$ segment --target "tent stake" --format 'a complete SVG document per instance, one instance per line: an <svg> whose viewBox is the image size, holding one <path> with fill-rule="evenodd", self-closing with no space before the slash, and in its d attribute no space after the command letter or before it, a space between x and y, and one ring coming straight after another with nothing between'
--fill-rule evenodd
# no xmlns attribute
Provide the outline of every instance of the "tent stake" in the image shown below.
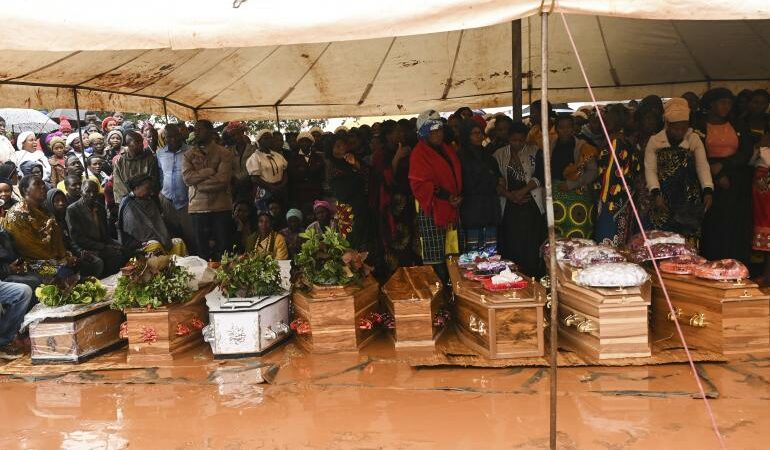
<svg viewBox="0 0 770 450"><path fill-rule="evenodd" d="M521 19L511 21L511 26L512 64L511 68L512 90L512 117L515 123L522 120L522 59L521 36Z"/></svg>
<svg viewBox="0 0 770 450"><path fill-rule="evenodd" d="M553 202L550 157L550 150L549 133L550 129L548 103L548 13L543 12L541 16L541 125L544 167L546 211L548 231L549 253L549 273L551 281L550 341L549 369L550 391L550 414L549 433L550 449L556 450L557 436L557 382L558 320L557 271Z"/></svg>

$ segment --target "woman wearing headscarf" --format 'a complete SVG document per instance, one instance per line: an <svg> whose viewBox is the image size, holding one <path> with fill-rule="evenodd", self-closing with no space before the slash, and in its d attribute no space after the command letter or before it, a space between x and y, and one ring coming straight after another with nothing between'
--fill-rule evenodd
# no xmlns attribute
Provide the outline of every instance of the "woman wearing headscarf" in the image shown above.
<svg viewBox="0 0 770 450"><path fill-rule="evenodd" d="M61 181L63 181L65 174L65 150L66 146L64 139L60 137L54 137L49 144L49 148L51 149L52 155L49 159L49 163L51 167L51 174L50 183L55 186Z"/></svg>
<svg viewBox="0 0 770 450"><path fill-rule="evenodd" d="M313 230L319 234L324 232L327 228L331 228L337 231L337 226L333 216L332 208L329 202L325 200L316 200L313 205L313 215L316 220L307 226L306 230Z"/></svg>
<svg viewBox="0 0 770 450"><path fill-rule="evenodd" d="M296 254L300 251L302 240L300 236L302 230L303 214L299 209L293 208L286 213L286 219L287 227L279 231L283 236L286 243L289 259L293 259Z"/></svg>
<svg viewBox="0 0 770 450"><path fill-rule="evenodd" d="M741 125L749 132L755 148L759 147L758 145L763 136L770 133L770 115L768 112L768 105L770 105L770 93L764 89L758 89L753 91L750 97L746 112L741 119Z"/></svg>
<svg viewBox="0 0 770 450"><path fill-rule="evenodd" d="M610 142L603 136L599 142L598 175L598 197L596 205L596 212L597 216L594 231L594 239L598 242L608 241L614 246L624 246L629 234L632 216L629 206L629 195L635 195L625 190L618 172L622 171L630 189L634 188L637 178L641 172L641 163L638 153L629 140L624 136L622 127L625 122L626 108L620 104L609 105L604 115L604 121L610 138ZM611 147L615 149L617 160L612 156Z"/></svg>
<svg viewBox="0 0 770 450"><path fill-rule="evenodd" d="M110 116L105 118L102 122L101 127L103 133L106 134L110 132L118 127L118 122L116 118Z"/></svg>
<svg viewBox="0 0 770 450"><path fill-rule="evenodd" d="M700 124L700 133L704 143L709 162L714 185L713 203L711 209L704 215L701 252L704 257L711 260L733 258L748 264L750 258L752 225L751 192L752 178L749 162L754 152L750 133L731 123L734 98L730 90L723 88L715 88L706 92L702 99L702 106L706 112L705 120Z"/></svg>
<svg viewBox="0 0 770 450"><path fill-rule="evenodd" d="M125 151L124 142L125 141L123 132L118 129L114 129L107 134L104 154L107 160L111 162L114 166L116 162Z"/></svg>
<svg viewBox="0 0 770 450"><path fill-rule="evenodd" d="M494 157L485 151L483 145L484 131L480 123L472 119L461 122L459 140L460 147L459 158L461 163L463 184L462 191L463 202L460 206L461 225L464 231L464 239L462 251L467 252L480 249L497 242L497 226L501 218L501 212L497 189L502 177L498 164Z"/></svg>
<svg viewBox="0 0 770 450"><path fill-rule="evenodd" d="M25 162L30 161L39 162L43 169L43 179L48 180L51 175L51 167L43 151L37 149L37 142L34 133L27 131L18 135L17 142L17 146L19 150L16 154L15 164L21 169L21 165Z"/></svg>
<svg viewBox="0 0 770 450"><path fill-rule="evenodd" d="M159 206L152 198L154 180L148 175L137 175L128 181L129 194L123 198L119 208L117 225L119 232L120 241L124 248L130 252L140 251L146 254L168 254L180 256L187 256L186 244L180 238L172 238L163 220Z"/></svg>
<svg viewBox="0 0 770 450"><path fill-rule="evenodd" d="M598 155L598 149L582 139L575 137L574 117L570 115L565 115L556 117L555 124L557 139L550 142L551 152L551 171L554 184L553 195L556 233L561 236L572 238L592 238L594 223L593 212L594 200L592 186L598 175L597 159Z"/></svg>
<svg viewBox="0 0 770 450"><path fill-rule="evenodd" d="M414 199L409 182L409 157L411 149L404 141L403 131L394 120L387 120L381 124L379 136L374 139L380 142L380 150L373 155L372 184L372 202L377 210L379 236L377 253L379 257L377 262L378 272L388 276L399 267L419 264L419 251L416 247L416 211L414 207Z"/></svg>
<svg viewBox="0 0 770 450"><path fill-rule="evenodd" d="M368 208L367 186L368 180L368 169L350 150L346 138L341 132L330 137L327 143L326 155L331 167L329 182L332 194L337 200L337 205L335 218L339 232L347 238L353 249L364 249L370 242L370 218Z"/></svg>
<svg viewBox="0 0 770 450"><path fill-rule="evenodd" d="M423 264L432 264L443 280L448 281L445 263L446 253L459 253L459 240L457 236L457 230L459 219L459 208L462 202L462 170L460 160L452 147L444 143L444 126L437 112L431 110L420 114L417 122L420 140L410 154L409 167L409 177L410 185L419 209L417 218L418 234L421 247Z"/></svg>
<svg viewBox="0 0 770 450"><path fill-rule="evenodd" d="M287 167L287 161L281 153L273 149L273 137L271 129L260 130L257 136L258 149L246 160L246 169L255 187L254 202L260 210L267 210L270 199L275 198L285 201L288 178Z"/></svg>
<svg viewBox="0 0 770 450"><path fill-rule="evenodd" d="M0 165L0 179L5 180L12 188L12 196L15 202L21 201L22 197L20 193L18 184L19 182L19 177L16 164L12 161L7 161Z"/></svg>
<svg viewBox="0 0 770 450"><path fill-rule="evenodd" d="M710 169L702 141L690 128L690 112L687 100L680 98L673 98L666 102L664 116L666 124L664 129L649 139L645 151L645 162L644 166L646 183L654 203L649 213L649 220L654 228L684 234L694 245L698 242L703 215L712 205L713 184Z"/></svg>
<svg viewBox="0 0 770 450"><path fill-rule="evenodd" d="M542 153L536 145L527 143L528 129L522 122L516 122L510 127L509 144L497 150L494 155L502 178L498 190L502 213L499 237L498 250L502 257L514 261L525 274L536 277L542 275L544 268L538 251L546 236L543 189L544 170Z"/></svg>
<svg viewBox="0 0 770 450"><path fill-rule="evenodd" d="M49 214L45 208L47 192L42 179L33 175L26 175L20 182L20 189L23 199L9 210L3 222L4 228L12 237L20 257L28 261L63 260L67 256L62 231L54 217Z"/></svg>

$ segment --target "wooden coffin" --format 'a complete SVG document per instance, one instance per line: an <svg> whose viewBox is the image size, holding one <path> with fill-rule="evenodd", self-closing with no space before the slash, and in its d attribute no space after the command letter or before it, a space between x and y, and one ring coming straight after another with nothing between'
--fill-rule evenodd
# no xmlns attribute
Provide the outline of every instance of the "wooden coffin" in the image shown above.
<svg viewBox="0 0 770 450"><path fill-rule="evenodd" d="M132 364L154 364L170 362L179 354L196 346L203 342L201 331L208 321L208 311L205 302L205 295L209 292L210 287L200 289L194 293L190 300L184 303L168 305L157 309L132 308L126 309L126 333L129 341L128 362Z"/></svg>
<svg viewBox="0 0 770 450"><path fill-rule="evenodd" d="M362 320L379 311L379 285L373 277L369 276L361 285L333 286L316 286L309 292L297 291L293 293L294 319L291 325L297 336L297 343L308 352L317 353L325 353L349 351L356 351L367 344L380 331L380 327L366 328L358 326Z"/></svg>
<svg viewBox="0 0 770 450"><path fill-rule="evenodd" d="M673 319L676 315L688 346L693 348L731 354L770 350L770 296L749 280L726 282L706 280L687 275L663 274L666 287L676 313L672 315L656 275L652 275L653 285L652 293L653 301L653 337L655 341L671 340L680 342Z"/></svg>
<svg viewBox="0 0 770 450"><path fill-rule="evenodd" d="M383 287L384 299L384 308L395 320L395 327L389 330L397 348L408 347L418 347L434 349L436 341L445 328L446 311L445 306L445 301L440 280L431 266L419 266L415 267L400 267L392 276Z"/></svg>
<svg viewBox="0 0 770 450"><path fill-rule="evenodd" d="M519 290L503 292L491 292L484 289L481 283L462 278L456 259L452 258L447 263L456 303L455 324L459 339L467 346L481 355L491 359L542 356L544 352L544 318L543 311L546 296L545 289L538 283L533 283L531 278L527 287Z"/></svg>
<svg viewBox="0 0 770 450"><path fill-rule="evenodd" d="M650 281L638 287L620 288L598 288L581 286L573 281L574 268L560 262L558 282L556 283L558 296L559 338L564 340L574 349L596 359L647 357L651 356L648 316L648 309L651 302Z"/></svg>
<svg viewBox="0 0 770 450"><path fill-rule="evenodd" d="M119 337L120 327L123 320L123 313L119 311L110 309L109 304L100 304L80 308L65 317L48 318L30 325L29 330L31 345L31 359L34 364L69 363L80 363L92 357L126 344L125 340Z"/></svg>
<svg viewBox="0 0 770 450"><path fill-rule="evenodd" d="M286 340L291 335L289 325L289 314L290 298L288 293L277 295L248 298L226 298L218 288L205 296L209 312L209 325L203 329L204 340L210 344L215 359L248 356L259 356L273 349Z"/></svg>

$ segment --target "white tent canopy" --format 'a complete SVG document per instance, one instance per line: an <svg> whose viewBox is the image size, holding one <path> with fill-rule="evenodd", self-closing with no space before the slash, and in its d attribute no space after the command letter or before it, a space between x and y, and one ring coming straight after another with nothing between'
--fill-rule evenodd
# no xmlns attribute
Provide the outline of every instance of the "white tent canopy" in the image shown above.
<svg viewBox="0 0 770 450"><path fill-rule="evenodd" d="M388 2L287 1L275 3L247 0L236 10L228 0L195 0L162 2L134 1L124 14L107 14L91 2L76 1L73 9L83 14L40 16L39 11L56 10L58 2L25 1L7 10L0 43L0 102L4 106L70 108L74 105L73 90L76 86L81 109L138 111L171 114L188 120L196 116L220 120L275 118L277 108L281 118L295 118L403 114L429 109L452 110L460 106L491 107L511 104L511 20L523 16L521 37L523 72L532 74L531 87L539 87L539 17L540 1L523 0ZM770 11L770 2L757 0L727 2L684 0L677 2L658 0L574 0L553 2L553 10L580 14L567 16L592 81L603 99L635 98L652 92L675 96L686 90L703 91L711 82L733 87L770 85L770 20ZM585 100L584 85L559 17L551 17L549 96L554 101ZM731 19L707 22L667 20L671 18Z"/></svg>

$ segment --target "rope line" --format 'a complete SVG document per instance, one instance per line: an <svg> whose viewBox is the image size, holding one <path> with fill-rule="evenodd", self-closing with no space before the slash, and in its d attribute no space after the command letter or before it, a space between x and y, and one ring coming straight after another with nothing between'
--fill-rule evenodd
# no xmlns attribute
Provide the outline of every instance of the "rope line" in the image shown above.
<svg viewBox="0 0 770 450"><path fill-rule="evenodd" d="M718 442L721 449L726 450L724 439L718 427L716 419L697 371L696 367L675 312L662 276L653 254L638 212L625 177L622 170L617 170L629 200L630 205L640 230L657 276L667 304L673 318L677 333L680 338L694 378ZM615 148L611 140L602 115L599 108L576 45L564 14L560 12L560 15L583 77L590 95L592 105L596 111L601 124L604 135L608 142L611 154L616 166L620 167Z"/></svg>

